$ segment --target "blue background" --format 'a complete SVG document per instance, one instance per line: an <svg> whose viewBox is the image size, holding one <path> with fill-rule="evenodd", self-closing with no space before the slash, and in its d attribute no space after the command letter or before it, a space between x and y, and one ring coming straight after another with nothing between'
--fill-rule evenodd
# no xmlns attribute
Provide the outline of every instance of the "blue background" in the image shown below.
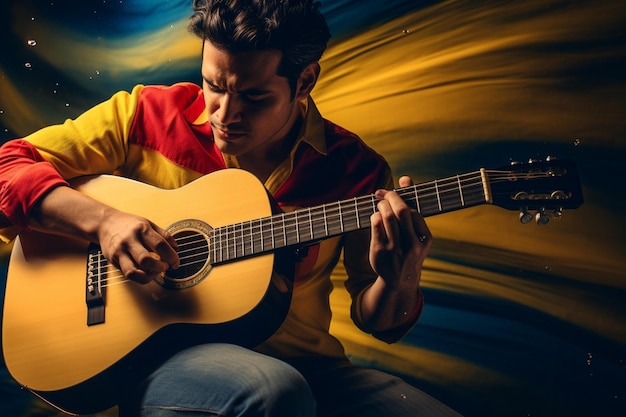
<svg viewBox="0 0 626 417"><path fill-rule="evenodd" d="M626 265L624 159L626 155L626 3L611 1L471 1L329 0L321 2L334 37L322 61L323 73L313 96L326 117L354 131L389 160L396 175L407 174L422 182L480 168L551 155L577 160L586 203L545 227L518 224L517 213L486 205L428 219L435 239L422 279L427 305L418 326L400 343L388 346L358 332L347 318L348 298L341 284L345 272L339 268L333 277L338 287L331 297L335 313L331 330L343 340L353 361L397 373L468 416L593 416L626 416ZM5 0L0 7L0 142L20 137L46 125L73 117L122 88L128 90L138 83L199 82L199 41L185 31L185 21L190 13L189 1L51 1ZM4 368L0 368L0 416L53 416L59 414L17 387ZM1 248L3 271L9 258L10 244Z"/></svg>

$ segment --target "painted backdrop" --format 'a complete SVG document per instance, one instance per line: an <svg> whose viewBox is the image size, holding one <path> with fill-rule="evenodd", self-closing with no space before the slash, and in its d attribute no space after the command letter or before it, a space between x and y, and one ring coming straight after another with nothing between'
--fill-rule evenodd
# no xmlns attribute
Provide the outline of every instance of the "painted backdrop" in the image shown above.
<svg viewBox="0 0 626 417"><path fill-rule="evenodd" d="M323 60L323 74L313 95L325 116L354 131L389 160L396 174L409 174L418 182L550 155L577 161L586 203L546 226L521 225L517 213L487 205L427 219L436 239L422 278L427 305L421 321L403 341L390 347L356 331L347 316L348 298L341 284L342 270L335 273L337 288L331 298L336 312L332 329L344 342L354 361L396 372L468 416L581 416L614 417L626 415L626 219L624 160L626 156L626 3L612 0L550 1L323 0L322 9L327 14L334 38ZM185 31L185 20L190 13L189 0L133 0L69 1L3 0L0 10L0 135L2 142L76 115L120 89L131 89L135 83L168 83L184 80L199 82L199 42ZM21 391L0 368L0 416L53 416L59 414ZM6 265L10 247L2 247L2 265Z"/></svg>

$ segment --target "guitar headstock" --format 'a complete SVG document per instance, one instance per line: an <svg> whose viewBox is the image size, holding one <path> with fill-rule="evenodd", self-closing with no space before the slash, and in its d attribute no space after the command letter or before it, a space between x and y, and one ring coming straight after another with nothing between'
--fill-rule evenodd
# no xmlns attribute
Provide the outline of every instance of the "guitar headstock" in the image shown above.
<svg viewBox="0 0 626 417"><path fill-rule="evenodd" d="M564 209L576 209L583 203L583 196L577 168L574 162L566 159L562 160L548 158L544 161L532 160L526 163L513 162L509 165L496 170L487 170L491 189L493 204L506 209L520 211L520 221L525 224L535 219L538 224L543 225L548 223L552 217L560 218Z"/></svg>

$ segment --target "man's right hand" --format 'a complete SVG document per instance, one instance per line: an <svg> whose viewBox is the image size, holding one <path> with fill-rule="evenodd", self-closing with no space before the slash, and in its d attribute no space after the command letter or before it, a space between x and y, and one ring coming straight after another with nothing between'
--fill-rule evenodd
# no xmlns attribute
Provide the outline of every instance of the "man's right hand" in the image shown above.
<svg viewBox="0 0 626 417"><path fill-rule="evenodd" d="M173 237L165 230L145 218L118 210L95 200L69 187L59 186L48 192L30 211L30 228L39 231L77 237L99 244L105 257L122 271L127 278L144 284L153 280L168 269L178 268L180 262L177 252L178 247Z"/></svg>
<svg viewBox="0 0 626 417"><path fill-rule="evenodd" d="M99 244L105 257L119 268L126 277L140 283L147 283L155 279L170 268L174 269L179 267L179 258L176 251L178 248L175 240L168 232L145 218L109 208L98 231Z"/></svg>

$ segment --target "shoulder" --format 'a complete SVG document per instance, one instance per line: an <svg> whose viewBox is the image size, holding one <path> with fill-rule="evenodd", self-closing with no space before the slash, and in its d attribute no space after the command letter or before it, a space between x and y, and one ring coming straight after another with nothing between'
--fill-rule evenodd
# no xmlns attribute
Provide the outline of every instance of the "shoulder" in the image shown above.
<svg viewBox="0 0 626 417"><path fill-rule="evenodd" d="M156 85L140 86L139 93L142 101L148 101L152 103L162 105L173 104L181 106L191 105L201 94L202 90L198 85L187 82L183 82L170 85Z"/></svg>
<svg viewBox="0 0 626 417"><path fill-rule="evenodd" d="M201 89L199 85L189 82L182 82L169 85L148 85L142 86L142 94L163 95L177 96L181 97L188 96L193 97L197 96Z"/></svg>
<svg viewBox="0 0 626 417"><path fill-rule="evenodd" d="M348 130L324 118L324 126L327 150L329 154L335 152L353 152L352 156L356 159L367 158L371 158L384 165L386 162L383 157L372 148L364 142L362 138L355 133Z"/></svg>
<svg viewBox="0 0 626 417"><path fill-rule="evenodd" d="M153 121L158 118L162 124L172 120L179 120L191 123L204 111L204 100L202 94L202 90L197 84L186 82L166 86L161 85L138 86L133 91L133 95L136 95L138 100L136 117L140 120L147 119Z"/></svg>
<svg viewBox="0 0 626 417"><path fill-rule="evenodd" d="M358 135L324 118L327 151L327 155L331 160L342 161L346 164L347 174L365 175L370 181L370 186L377 187L381 185L380 182L385 182L390 174L390 168L384 157L371 147Z"/></svg>

